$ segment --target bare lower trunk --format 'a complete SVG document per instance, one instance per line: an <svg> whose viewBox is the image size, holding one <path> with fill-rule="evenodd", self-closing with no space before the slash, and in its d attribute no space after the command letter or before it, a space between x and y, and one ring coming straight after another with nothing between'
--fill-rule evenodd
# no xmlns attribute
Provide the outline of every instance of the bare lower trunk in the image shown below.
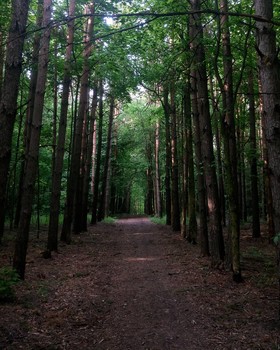
<svg viewBox="0 0 280 350"><path fill-rule="evenodd" d="M217 177L216 173L215 160L213 146L213 139L209 105L207 79L205 60L205 53L203 45L203 29L200 20L199 14L193 16L190 28L190 34L191 40L190 47L194 57L195 71L195 75L197 91L198 111L199 115L200 135L202 155L206 188L209 219L208 227L210 248L213 266L218 266L224 261L224 246L219 199ZM192 10L196 11L200 10L200 0L191 0Z"/></svg>
<svg viewBox="0 0 280 350"><path fill-rule="evenodd" d="M75 128L75 135L72 149L73 149L70 169L69 182L67 188L66 211L64 218L61 236L61 240L69 244L71 241L71 235L74 207L75 196L79 182L81 150L82 146L82 135L85 115L88 104L88 87L90 70L89 61L89 57L92 51L92 46L91 39L93 32L93 17L88 17L86 24L84 42L84 49L83 53L84 57L79 101L79 108ZM94 12L94 5L92 4L86 7L86 14L91 16Z"/></svg>
<svg viewBox="0 0 280 350"><path fill-rule="evenodd" d="M276 35L273 24L268 22L273 19L273 0L255 0L255 9L256 15L268 20L267 22L256 22L257 51L259 56L259 73L262 90L262 99L263 103L262 114L264 129L264 134L267 147L268 163L268 170L271 188L273 207L273 217L275 232L280 233L280 160L280 139L279 135L280 123L280 77L279 73L280 69L280 63L278 57L278 52L276 46Z"/></svg>
<svg viewBox="0 0 280 350"><path fill-rule="evenodd" d="M7 44L4 81L2 91L2 97L0 103L0 178L0 201L1 205L0 212L0 244L4 230L5 215L6 193L6 189L8 178L11 155L12 138L13 134L14 124L16 118L17 108L17 101L20 77L22 70L22 58L23 46L25 38L26 25L28 14L29 4L29 0L12 0L12 15Z"/></svg>
<svg viewBox="0 0 280 350"><path fill-rule="evenodd" d="M65 140L67 123L68 103L71 81L71 69L70 62L72 54L74 31L74 20L68 23L68 37L64 69L64 74L62 86L61 110L60 115L57 146L54 168L54 174L52 180L52 187L50 205L50 213L48 233L47 249L51 251L57 250L58 232L60 205L61 183L63 167L63 161L65 149ZM75 0L71 0L69 7L69 16L72 17L75 12Z"/></svg>
<svg viewBox="0 0 280 350"><path fill-rule="evenodd" d="M41 129L43 112L45 89L47 77L48 61L50 37L50 24L52 12L52 0L44 0L44 4L43 27L46 29L42 35L39 56L38 73L35 98L34 103L34 108L32 122L32 128L30 138L30 142L28 154L26 161L26 169L23 183L22 204L18 231L16 236L15 249L13 262L13 266L23 280L24 279L25 271L25 265L28 241L29 233L29 229L31 217L36 177L38 173L38 159L39 155L40 133Z"/></svg>

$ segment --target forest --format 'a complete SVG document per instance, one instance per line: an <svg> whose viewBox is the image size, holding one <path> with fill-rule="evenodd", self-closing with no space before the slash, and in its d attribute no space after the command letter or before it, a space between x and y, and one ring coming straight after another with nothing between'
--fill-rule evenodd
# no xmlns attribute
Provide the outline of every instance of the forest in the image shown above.
<svg viewBox="0 0 280 350"><path fill-rule="evenodd" d="M40 230L41 225L48 226L44 254L49 256L58 249L58 241L70 244L73 236L87 231L89 225L95 225L106 218L124 214L144 214L160 218L176 232L192 244L199 244L201 256L210 256L212 268L224 267L232 271L234 282L243 281L240 260L240 230L243 223L251 223L253 239L261 236L261 225L265 224L267 238L277 247L280 241L280 141L279 132L280 114L279 23L280 5L274 1L196 0L183 1L133 0L122 1L50 0L1 0L0 8L0 241L11 231L15 232L12 265L20 278L24 279L30 229Z"/></svg>

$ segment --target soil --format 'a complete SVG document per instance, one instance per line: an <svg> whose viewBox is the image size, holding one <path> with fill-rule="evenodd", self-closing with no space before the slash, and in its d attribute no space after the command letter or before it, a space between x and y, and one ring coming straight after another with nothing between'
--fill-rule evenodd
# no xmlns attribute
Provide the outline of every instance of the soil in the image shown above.
<svg viewBox="0 0 280 350"><path fill-rule="evenodd" d="M280 349L280 338L278 316L278 281L273 248L265 238L255 241L250 238L250 229L242 231L242 259L244 283L235 284L229 271L211 269L209 258L201 257L199 246L190 245L169 227L152 223L148 218L121 218L113 224L100 223L89 228L88 232L74 237L71 245L60 245L58 253L52 254L52 259L44 259L41 253L45 244L45 235L41 234L40 238L31 237L28 255L25 281L16 285L14 302L0 304L0 349L56 349L133 350L148 349L153 350L238 349ZM13 245L8 241L5 247L0 248L0 263L8 266Z"/></svg>

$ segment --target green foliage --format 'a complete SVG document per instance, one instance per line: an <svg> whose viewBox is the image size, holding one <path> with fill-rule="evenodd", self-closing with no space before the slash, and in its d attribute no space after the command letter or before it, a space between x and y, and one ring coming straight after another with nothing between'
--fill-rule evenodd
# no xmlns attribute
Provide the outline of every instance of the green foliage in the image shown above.
<svg viewBox="0 0 280 350"><path fill-rule="evenodd" d="M279 233L275 235L273 239L274 244L278 247L280 247L280 233Z"/></svg>
<svg viewBox="0 0 280 350"><path fill-rule="evenodd" d="M102 221L104 223L110 224L115 222L117 220L115 219L117 218L113 217L107 216L109 217L105 217Z"/></svg>
<svg viewBox="0 0 280 350"><path fill-rule="evenodd" d="M17 273L14 269L8 267L4 267L0 269L0 302L10 301L14 299L14 292L13 287L18 281L19 283L19 277Z"/></svg>
<svg viewBox="0 0 280 350"><path fill-rule="evenodd" d="M166 216L162 216L164 217L149 217L150 221L156 224L165 225L166 223Z"/></svg>

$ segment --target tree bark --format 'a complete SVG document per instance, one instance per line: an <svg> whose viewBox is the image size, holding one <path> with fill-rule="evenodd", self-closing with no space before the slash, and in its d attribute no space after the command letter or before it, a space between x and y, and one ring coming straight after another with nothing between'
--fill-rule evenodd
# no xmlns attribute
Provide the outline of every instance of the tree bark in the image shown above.
<svg viewBox="0 0 280 350"><path fill-rule="evenodd" d="M227 0L220 0L220 10L225 13L221 17L221 27L222 35L224 80L221 87L223 98L222 130L224 145L225 178L226 184L226 191L228 195L230 221L229 230L229 239L228 243L230 247L231 262L233 273L233 279L237 282L242 281L240 261L240 221L239 214L238 191L237 168L236 138L235 131L234 105L233 84L232 58L230 38L230 34L228 26L228 4Z"/></svg>
<svg viewBox="0 0 280 350"><path fill-rule="evenodd" d="M173 231L180 231L181 226L180 219L180 210L179 187L179 167L178 162L177 139L177 119L175 97L175 82L171 80L170 85L170 100L171 122L171 224Z"/></svg>
<svg viewBox="0 0 280 350"><path fill-rule="evenodd" d="M102 182L102 186L100 199L99 204L98 221L100 221L104 219L106 210L106 195L108 190L109 192L109 186L108 179L110 176L109 171L110 173L110 164L112 149L112 136L113 126L115 107L115 99L113 95L111 95L110 98L110 104L109 119L108 124L107 141L105 158L104 162L104 166Z"/></svg>
<svg viewBox="0 0 280 350"><path fill-rule="evenodd" d="M0 103L0 137L1 141L0 146L0 201L1 205L0 212L0 244L3 235L5 218L6 192L10 163L13 131L17 112L17 100L19 88L20 77L22 70L22 60L23 46L25 38L26 27L29 5L29 0L12 0L12 17L7 42L5 69L4 79L2 91L2 97Z"/></svg>
<svg viewBox="0 0 280 350"><path fill-rule="evenodd" d="M170 176L171 168L171 158L170 125L170 109L169 105L168 98L169 93L167 87L165 86L163 90L163 105L165 117L165 152L166 156L165 161L165 205L166 219L166 223L167 225L171 225L171 180Z"/></svg>
<svg viewBox="0 0 280 350"><path fill-rule="evenodd" d="M97 211L99 199L99 186L100 180L101 158L102 147L103 127L103 97L104 93L103 82L101 79L99 82L99 108L98 129L98 140L96 156L96 165L94 179L94 189L92 207L92 211L91 224L96 224L97 222Z"/></svg>
<svg viewBox="0 0 280 350"><path fill-rule="evenodd" d="M50 203L50 212L48 234L47 249L50 251L57 251L58 247L58 232L60 208L61 183L63 168L63 161L65 149L65 140L67 124L67 120L69 101L68 103L69 97L71 81L71 60L73 47L74 31L74 20L68 22L67 46L66 50L64 68L64 75L62 84L62 88L61 109L60 114L58 136L54 168L52 180L52 185ZM71 0L69 4L69 17L73 17L75 13L76 0Z"/></svg>
<svg viewBox="0 0 280 350"><path fill-rule="evenodd" d="M267 147L269 177L270 181L273 206L273 217L275 232L277 235L280 231L280 154L280 138L279 134L280 126L280 74L279 76L280 66L276 44L276 34L273 26L269 21L273 19L273 0L255 0L255 14L269 22L256 22L256 32L257 50L259 57L259 74L262 90L262 99L263 103L262 110L262 114L264 129L264 134Z"/></svg>
<svg viewBox="0 0 280 350"><path fill-rule="evenodd" d="M32 129L30 137L30 142L28 155L26 161L25 175L23 183L22 204L21 212L20 216L19 227L16 238L13 265L14 268L18 273L21 279L24 279L25 271L25 265L29 234L29 229L32 211L32 205L33 201L36 177L38 173L38 168L39 146L43 112L44 100L48 66L49 54L49 48L51 27L50 26L52 11L52 0L44 0L43 28L45 28L44 32L42 35L39 56L38 73L32 122Z"/></svg>
<svg viewBox="0 0 280 350"><path fill-rule="evenodd" d="M208 209L206 203L206 189L205 182L204 169L202 165L202 155L200 135L199 114L198 107L196 79L196 74L194 69L191 73L191 103L192 109L193 129L193 135L195 152L197 177L198 204L199 237L200 243L200 251L202 256L210 256L207 219Z"/></svg>
<svg viewBox="0 0 280 350"><path fill-rule="evenodd" d="M160 171L159 153L160 143L160 126L159 121L156 122L155 131L155 194L156 212L156 216L161 217L162 217L162 213L161 194Z"/></svg>
<svg viewBox="0 0 280 350"><path fill-rule="evenodd" d="M194 57L193 63L195 66L195 75L197 91L198 108L201 140L201 148L202 152L205 182L207 190L207 198L209 221L208 226L210 249L213 267L217 267L221 265L224 259L224 246L219 199L218 192L218 187L213 146L213 139L209 105L207 79L205 59L205 53L203 45L203 29L201 23L199 14L196 14L191 17L190 32L190 47ZM195 11L200 11L200 0L191 0L192 10Z"/></svg>
<svg viewBox="0 0 280 350"><path fill-rule="evenodd" d="M93 162L93 158L95 154L93 151L94 144L94 140L96 133L96 114L97 106L98 98L97 100L98 89L96 84L93 91L93 96L90 116L89 125L89 134L88 138L87 151L85 167L85 171L83 189L82 208L81 223L81 227L82 231L87 231L87 217L88 211L89 193L90 173Z"/></svg>
<svg viewBox="0 0 280 350"><path fill-rule="evenodd" d="M74 209L75 197L79 182L81 150L82 146L82 135L85 115L88 104L88 87L90 70L89 63L89 58L92 51L92 44L91 39L93 32L94 21L92 15L87 20L86 24L84 42L84 49L83 53L84 57L80 91L78 115L76 120L74 140L72 148L72 156L70 168L70 172L67 189L66 210L64 216L63 225L60 239L68 244L71 243L71 234ZM94 14L94 4L92 3L86 7L86 14L90 15Z"/></svg>
<svg viewBox="0 0 280 350"><path fill-rule="evenodd" d="M259 238L261 234L260 233L260 218L258 187L258 180L257 157L257 153L256 130L256 116L255 111L254 88L254 79L253 72L254 71L250 70L248 80L248 90L249 104L250 126L250 145L251 151L250 168L251 189L252 211L252 217L253 221L252 234L253 238Z"/></svg>

